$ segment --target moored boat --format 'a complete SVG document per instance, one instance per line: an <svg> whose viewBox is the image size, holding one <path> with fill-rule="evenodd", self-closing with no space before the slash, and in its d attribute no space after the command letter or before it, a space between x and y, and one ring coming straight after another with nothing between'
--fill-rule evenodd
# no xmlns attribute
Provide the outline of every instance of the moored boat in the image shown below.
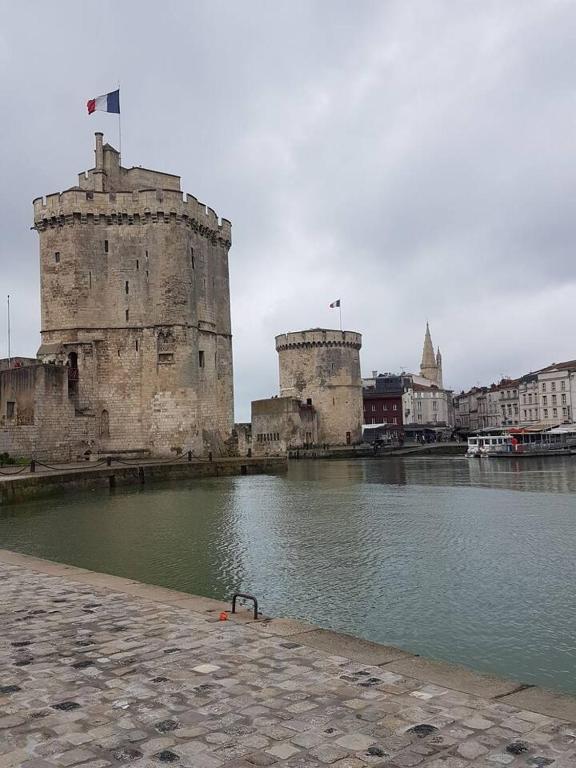
<svg viewBox="0 0 576 768"><path fill-rule="evenodd" d="M567 424L559 426L546 428L539 427L511 428L504 430L490 430L468 437L468 450L466 455L470 457L493 457L497 458L563 455L570 455L576 452L576 424Z"/></svg>

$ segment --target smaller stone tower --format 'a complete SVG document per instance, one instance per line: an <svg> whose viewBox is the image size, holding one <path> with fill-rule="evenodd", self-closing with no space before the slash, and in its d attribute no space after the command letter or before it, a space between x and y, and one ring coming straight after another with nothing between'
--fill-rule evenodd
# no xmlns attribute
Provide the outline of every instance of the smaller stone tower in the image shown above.
<svg viewBox="0 0 576 768"><path fill-rule="evenodd" d="M276 339L276 349L279 355L280 396L297 398L316 409L318 420L318 443L334 445L359 443L362 437L363 405L359 352L362 341L361 334L355 332L323 329L313 329L279 335Z"/></svg>
<svg viewBox="0 0 576 768"><path fill-rule="evenodd" d="M442 354L441 356L440 348L438 347L436 356L437 376L436 380L439 388L442 389L443 387L442 358Z"/></svg>

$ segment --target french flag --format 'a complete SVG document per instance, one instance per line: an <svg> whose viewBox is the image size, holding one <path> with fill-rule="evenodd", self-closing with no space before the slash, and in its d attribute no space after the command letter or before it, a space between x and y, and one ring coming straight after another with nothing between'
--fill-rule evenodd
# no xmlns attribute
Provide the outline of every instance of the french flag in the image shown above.
<svg viewBox="0 0 576 768"><path fill-rule="evenodd" d="M110 93L102 95L87 101L87 109L89 115L96 111L104 111L106 112L120 114L120 108L119 89Z"/></svg>

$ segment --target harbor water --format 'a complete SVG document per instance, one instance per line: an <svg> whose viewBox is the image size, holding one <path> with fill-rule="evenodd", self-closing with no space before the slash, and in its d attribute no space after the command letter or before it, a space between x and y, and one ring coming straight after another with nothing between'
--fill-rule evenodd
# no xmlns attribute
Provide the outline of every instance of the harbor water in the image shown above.
<svg viewBox="0 0 576 768"><path fill-rule="evenodd" d="M106 492L98 490L6 507L0 511L0 547L194 593L227 599L235 590L256 594L266 615L299 617L328 627L425 655L576 694L576 457L473 460L437 457L291 462L287 475L211 478Z"/></svg>

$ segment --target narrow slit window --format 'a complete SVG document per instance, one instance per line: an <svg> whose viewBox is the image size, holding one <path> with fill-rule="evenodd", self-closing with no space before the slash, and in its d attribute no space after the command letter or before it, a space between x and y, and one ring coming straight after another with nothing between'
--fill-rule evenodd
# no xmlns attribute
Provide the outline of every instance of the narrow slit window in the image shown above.
<svg viewBox="0 0 576 768"><path fill-rule="evenodd" d="M137 339L135 342L135 348L138 353L139 347L139 343Z"/></svg>
<svg viewBox="0 0 576 768"><path fill-rule="evenodd" d="M54 255L54 259L56 263L59 263L60 261L60 252L55 252Z"/></svg>
<svg viewBox="0 0 576 768"><path fill-rule="evenodd" d="M194 250L191 246L190 250L190 254L192 269L195 269L195 263Z"/></svg>
<svg viewBox="0 0 576 768"><path fill-rule="evenodd" d="M92 274L90 270L89 275L89 289L93 288L92 287Z"/></svg>
<svg viewBox="0 0 576 768"><path fill-rule="evenodd" d="M205 362L205 358L204 351L200 350L199 349L198 356L199 366L200 368L204 368Z"/></svg>
<svg viewBox="0 0 576 768"><path fill-rule="evenodd" d="M125 311L125 319L127 323L129 320L129 311L127 308Z"/></svg>
<svg viewBox="0 0 576 768"><path fill-rule="evenodd" d="M139 268L139 261L137 258L136 263L136 269L138 272Z"/></svg>
<svg viewBox="0 0 576 768"><path fill-rule="evenodd" d="M104 249L105 253L108 253L109 251L109 242L110 241L106 240L104 242Z"/></svg>
<svg viewBox="0 0 576 768"><path fill-rule="evenodd" d="M125 293L128 294L129 294L129 281L125 281Z"/></svg>

